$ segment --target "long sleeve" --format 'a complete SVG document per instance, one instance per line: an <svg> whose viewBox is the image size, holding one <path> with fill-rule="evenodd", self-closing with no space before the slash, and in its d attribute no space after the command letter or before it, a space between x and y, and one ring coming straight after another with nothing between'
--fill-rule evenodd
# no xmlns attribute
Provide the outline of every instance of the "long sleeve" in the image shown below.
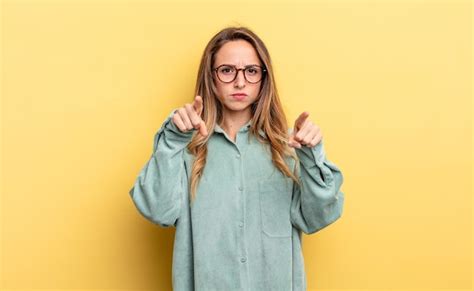
<svg viewBox="0 0 474 291"><path fill-rule="evenodd" d="M294 184L290 215L292 224L297 228L308 234L314 233L322 229L335 221L342 215L344 200L344 194L340 189L343 182L343 176L341 170L333 163L326 159L326 158L322 139L315 147L308 147L304 146L295 149L300 160L299 171L302 184L301 188Z"/></svg>
<svg viewBox="0 0 474 291"><path fill-rule="evenodd" d="M133 186L129 191L129 193L136 207L144 217L154 223L164 227L176 226L187 190L188 179L185 168L183 153L186 147L191 140L195 130L185 132L181 132L171 120L175 110L172 111L164 122L154 137L153 152L150 158L142 168Z"/></svg>

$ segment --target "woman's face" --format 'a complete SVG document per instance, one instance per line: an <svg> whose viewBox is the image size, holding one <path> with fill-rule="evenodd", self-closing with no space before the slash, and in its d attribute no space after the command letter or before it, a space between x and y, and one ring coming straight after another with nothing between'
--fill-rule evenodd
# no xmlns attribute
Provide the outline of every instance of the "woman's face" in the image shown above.
<svg viewBox="0 0 474 291"><path fill-rule="evenodd" d="M255 83L249 83L244 77L244 71L240 70L233 82L225 83L218 79L216 70L213 72L215 86L216 84L218 98L223 106L224 114L228 113L232 114L240 112L245 113L251 112L251 106L257 99L258 93L259 93L262 81ZM234 65L237 69L244 68L249 65L256 65L263 67L259 59L256 51L250 43L244 40L236 40L227 42L220 48L216 54L213 68L217 68L221 65L226 64ZM247 95L243 97L235 97L231 95L236 93L243 93ZM255 71L249 71L249 75Z"/></svg>

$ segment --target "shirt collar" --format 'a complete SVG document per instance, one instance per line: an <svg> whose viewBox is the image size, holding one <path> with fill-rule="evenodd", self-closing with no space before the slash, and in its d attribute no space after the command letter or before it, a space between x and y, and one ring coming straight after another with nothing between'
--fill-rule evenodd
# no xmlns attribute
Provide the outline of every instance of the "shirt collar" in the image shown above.
<svg viewBox="0 0 474 291"><path fill-rule="evenodd" d="M238 132L244 132L248 131L252 124L252 119L251 119L241 127ZM216 123L214 131L217 132L224 133L224 130L217 124Z"/></svg>
<svg viewBox="0 0 474 291"><path fill-rule="evenodd" d="M250 128L252 125L252 119L251 119L241 127L238 132L248 132ZM225 134L225 131L217 124L216 123L214 130L214 132L216 132L220 133ZM259 132L262 137L266 138L266 136L265 132L261 129L259 129Z"/></svg>

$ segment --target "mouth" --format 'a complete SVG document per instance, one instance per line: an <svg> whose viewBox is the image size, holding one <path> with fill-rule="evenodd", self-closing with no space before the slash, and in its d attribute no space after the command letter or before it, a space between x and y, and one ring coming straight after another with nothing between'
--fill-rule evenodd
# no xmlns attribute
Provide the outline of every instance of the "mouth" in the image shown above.
<svg viewBox="0 0 474 291"><path fill-rule="evenodd" d="M231 95L234 99L235 100L240 101L244 100L247 96L246 94L233 94Z"/></svg>

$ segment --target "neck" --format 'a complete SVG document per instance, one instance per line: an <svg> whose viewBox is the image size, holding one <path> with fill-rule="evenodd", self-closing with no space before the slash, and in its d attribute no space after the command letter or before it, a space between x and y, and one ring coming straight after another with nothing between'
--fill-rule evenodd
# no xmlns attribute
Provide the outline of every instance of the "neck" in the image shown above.
<svg viewBox="0 0 474 291"><path fill-rule="evenodd" d="M245 124L252 118L250 109L245 111L246 112L225 112L224 117L223 115L223 120L220 126L227 132L234 133L236 132Z"/></svg>

